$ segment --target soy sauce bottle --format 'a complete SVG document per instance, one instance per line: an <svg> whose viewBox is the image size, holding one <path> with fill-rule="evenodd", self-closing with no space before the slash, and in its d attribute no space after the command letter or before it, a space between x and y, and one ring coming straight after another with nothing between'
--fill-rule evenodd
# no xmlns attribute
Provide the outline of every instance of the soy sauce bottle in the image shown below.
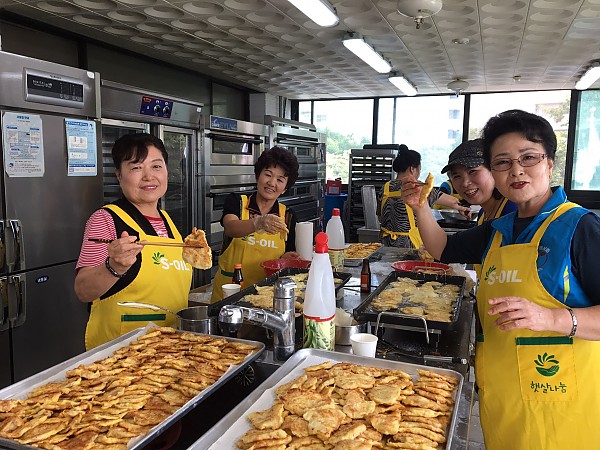
<svg viewBox="0 0 600 450"><path fill-rule="evenodd" d="M360 291L369 293L371 290L371 274L370 267L368 259L363 259L363 261L360 279L361 279L360 284Z"/></svg>
<svg viewBox="0 0 600 450"><path fill-rule="evenodd" d="M243 282L242 265L240 264L235 264L234 267L234 271L232 279L232 283L235 284L239 284L243 289Z"/></svg>

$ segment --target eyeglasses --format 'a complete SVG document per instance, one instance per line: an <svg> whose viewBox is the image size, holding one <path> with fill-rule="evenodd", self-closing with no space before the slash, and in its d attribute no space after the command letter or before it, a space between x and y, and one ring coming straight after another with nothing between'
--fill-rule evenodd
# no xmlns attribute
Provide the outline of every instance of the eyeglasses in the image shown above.
<svg viewBox="0 0 600 450"><path fill-rule="evenodd" d="M523 167L531 167L536 165L542 161L548 155L541 153L527 153L515 159L498 159L491 162L491 169L495 171L507 171L513 166L513 162L516 161Z"/></svg>

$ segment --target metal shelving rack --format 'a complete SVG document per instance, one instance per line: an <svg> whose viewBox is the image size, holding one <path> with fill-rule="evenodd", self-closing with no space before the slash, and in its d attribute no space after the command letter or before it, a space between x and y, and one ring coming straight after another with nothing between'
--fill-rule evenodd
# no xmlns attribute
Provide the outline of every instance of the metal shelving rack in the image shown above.
<svg viewBox="0 0 600 450"><path fill-rule="evenodd" d="M363 185L373 185L378 196L385 183L393 178L394 174L392 167L393 162L398 153L397 146L392 146L385 148L383 145L378 148L351 149L349 163L348 204L347 212L349 227L349 242L358 242L358 229L365 226L364 211L361 190Z"/></svg>

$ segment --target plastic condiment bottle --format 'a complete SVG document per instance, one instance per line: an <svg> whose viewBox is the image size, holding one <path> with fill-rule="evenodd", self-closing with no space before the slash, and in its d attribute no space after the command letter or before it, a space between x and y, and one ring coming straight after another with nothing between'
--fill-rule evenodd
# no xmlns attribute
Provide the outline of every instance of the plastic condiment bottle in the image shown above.
<svg viewBox="0 0 600 450"><path fill-rule="evenodd" d="M232 283L235 284L239 284L243 289L243 282L242 265L240 264L235 264L234 267L234 271L232 279Z"/></svg>
<svg viewBox="0 0 600 450"><path fill-rule="evenodd" d="M344 265L344 253L345 241L344 230L340 215L340 209L336 208L333 208L331 217L326 226L326 233L328 238L329 256L331 265L335 271L343 271Z"/></svg>
<svg viewBox="0 0 600 450"><path fill-rule="evenodd" d="M303 348L316 348L334 351L335 347L335 323L336 301L333 274L329 259L327 243L328 239L326 233L320 232L315 239L315 250L310 268L305 292L303 326Z"/></svg>

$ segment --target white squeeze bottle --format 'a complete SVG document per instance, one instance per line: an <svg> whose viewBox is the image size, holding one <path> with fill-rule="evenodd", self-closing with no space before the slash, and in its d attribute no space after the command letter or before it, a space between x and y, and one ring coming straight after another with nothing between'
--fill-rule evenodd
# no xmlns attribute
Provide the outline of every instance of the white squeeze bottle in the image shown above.
<svg viewBox="0 0 600 450"><path fill-rule="evenodd" d="M322 349L333 351L335 347L335 324L336 300L333 274L329 259L327 246L328 238L325 233L319 232L315 239L315 250L310 268L306 287L303 314L303 347Z"/></svg>
<svg viewBox="0 0 600 450"><path fill-rule="evenodd" d="M344 270L344 253L345 241L344 230L340 215L340 209L336 208L333 208L331 217L326 226L326 232L328 239L329 253L330 263L334 270L340 272Z"/></svg>

